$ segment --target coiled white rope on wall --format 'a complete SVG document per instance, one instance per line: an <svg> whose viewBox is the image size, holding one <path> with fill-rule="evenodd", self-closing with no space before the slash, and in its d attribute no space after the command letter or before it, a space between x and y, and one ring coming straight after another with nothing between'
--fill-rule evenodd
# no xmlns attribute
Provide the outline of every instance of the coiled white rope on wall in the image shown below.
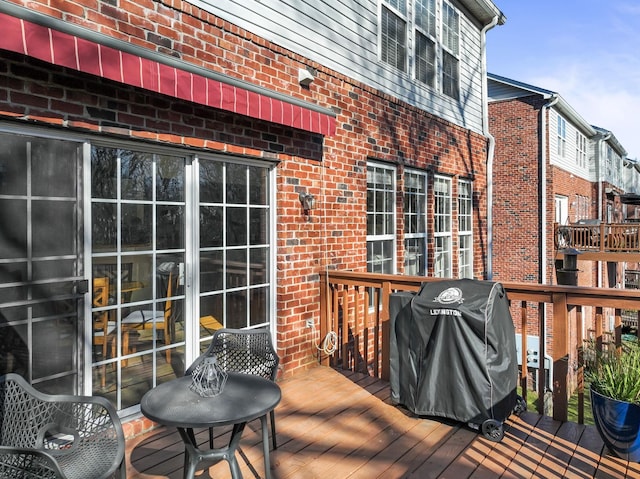
<svg viewBox="0 0 640 479"><path fill-rule="evenodd" d="M338 347L338 338L337 333L333 331L329 331L322 342L322 346L318 346L318 350L319 350L328 355L333 355L336 351Z"/></svg>

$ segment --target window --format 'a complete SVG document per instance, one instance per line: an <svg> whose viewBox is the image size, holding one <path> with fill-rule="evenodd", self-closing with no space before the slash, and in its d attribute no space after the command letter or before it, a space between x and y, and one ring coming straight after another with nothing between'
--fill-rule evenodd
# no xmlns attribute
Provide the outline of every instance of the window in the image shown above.
<svg viewBox="0 0 640 479"><path fill-rule="evenodd" d="M426 275L426 186L427 177L425 173L414 171L407 171L404 175L404 228L405 238L404 242L405 250L404 273L408 275Z"/></svg>
<svg viewBox="0 0 640 479"><path fill-rule="evenodd" d="M368 164L367 169L367 272L395 273L395 216L394 212L395 206L395 169L384 165Z"/></svg>
<svg viewBox="0 0 640 479"><path fill-rule="evenodd" d="M442 36L442 44L443 50L442 55L442 92L447 95L455 99L459 99L459 62L458 58L459 52L459 15L453 7L446 2L443 3Z"/></svg>
<svg viewBox="0 0 640 479"><path fill-rule="evenodd" d="M412 72L415 80L433 88L439 88L442 93L459 100L460 82L459 62L460 54L460 16L457 10L447 2L442 0L410 0L409 4L404 0L383 0L380 12L380 50L381 60L402 72L408 72L408 65L412 65Z"/></svg>
<svg viewBox="0 0 640 479"><path fill-rule="evenodd" d="M404 0L392 2L386 2L395 6L395 12L384 6L382 7L381 30L381 39L382 43L381 50L381 57L383 61L403 72L407 70L407 53L406 20L400 15L404 15L406 10Z"/></svg>
<svg viewBox="0 0 640 479"><path fill-rule="evenodd" d="M437 277L452 277L451 273L452 225L452 207L451 178L436 176L434 179L434 267L433 275Z"/></svg>
<svg viewBox="0 0 640 479"><path fill-rule="evenodd" d="M473 209L472 200L472 183L467 180L460 180L458 183L458 228L459 242L459 278L473 278L473 247L472 224L472 213Z"/></svg>
<svg viewBox="0 0 640 479"><path fill-rule="evenodd" d="M435 87L436 75L436 0L417 0L415 6L415 40L416 44L415 61L415 76L417 80L426 84L431 87Z"/></svg>
<svg viewBox="0 0 640 479"><path fill-rule="evenodd" d="M576 165L581 168L586 168L587 148L587 139L583 134L576 130Z"/></svg>
<svg viewBox="0 0 640 479"><path fill-rule="evenodd" d="M566 147L566 120L558 114L557 119L557 153L559 157L565 157Z"/></svg>

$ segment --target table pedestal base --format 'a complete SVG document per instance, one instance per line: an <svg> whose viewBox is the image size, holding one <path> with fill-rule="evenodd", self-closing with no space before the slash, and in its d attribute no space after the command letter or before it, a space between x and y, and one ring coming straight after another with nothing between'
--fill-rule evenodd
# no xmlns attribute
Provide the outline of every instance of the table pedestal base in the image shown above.
<svg viewBox="0 0 640 479"><path fill-rule="evenodd" d="M225 459L229 464L232 479L241 479L243 477L238 464L235 453L238 447L246 423L234 424L229 443L226 447L216 448L205 451L198 449L193 429L178 428L179 433L182 438L185 445L185 454L184 479L193 479L198 465L202 462L207 462L212 465Z"/></svg>

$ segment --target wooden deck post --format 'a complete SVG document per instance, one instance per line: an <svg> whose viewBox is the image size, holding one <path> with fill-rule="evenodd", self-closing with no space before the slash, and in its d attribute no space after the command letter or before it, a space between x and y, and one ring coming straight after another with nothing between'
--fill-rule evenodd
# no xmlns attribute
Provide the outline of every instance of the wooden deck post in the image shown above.
<svg viewBox="0 0 640 479"><path fill-rule="evenodd" d="M390 378L390 322L389 305L391 290L391 284L388 282L383 282L381 293L382 295L382 307L380 313L382 341L381 354L381 379L388 381Z"/></svg>
<svg viewBox="0 0 640 479"><path fill-rule="evenodd" d="M553 419L560 421L567 421L568 413L568 389L567 381L569 358L569 326L567 302L567 296L563 293L553 293L553 327L552 331L553 337Z"/></svg>

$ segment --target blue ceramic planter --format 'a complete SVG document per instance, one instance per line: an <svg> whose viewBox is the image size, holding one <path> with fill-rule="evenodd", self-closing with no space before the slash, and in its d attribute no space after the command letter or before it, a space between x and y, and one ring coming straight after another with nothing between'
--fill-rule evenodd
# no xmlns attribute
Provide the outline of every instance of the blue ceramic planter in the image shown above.
<svg viewBox="0 0 640 479"><path fill-rule="evenodd" d="M606 446L617 456L623 459L634 462L640 462L640 406L612 399L591 390L591 402L594 420L597 428Z"/></svg>

